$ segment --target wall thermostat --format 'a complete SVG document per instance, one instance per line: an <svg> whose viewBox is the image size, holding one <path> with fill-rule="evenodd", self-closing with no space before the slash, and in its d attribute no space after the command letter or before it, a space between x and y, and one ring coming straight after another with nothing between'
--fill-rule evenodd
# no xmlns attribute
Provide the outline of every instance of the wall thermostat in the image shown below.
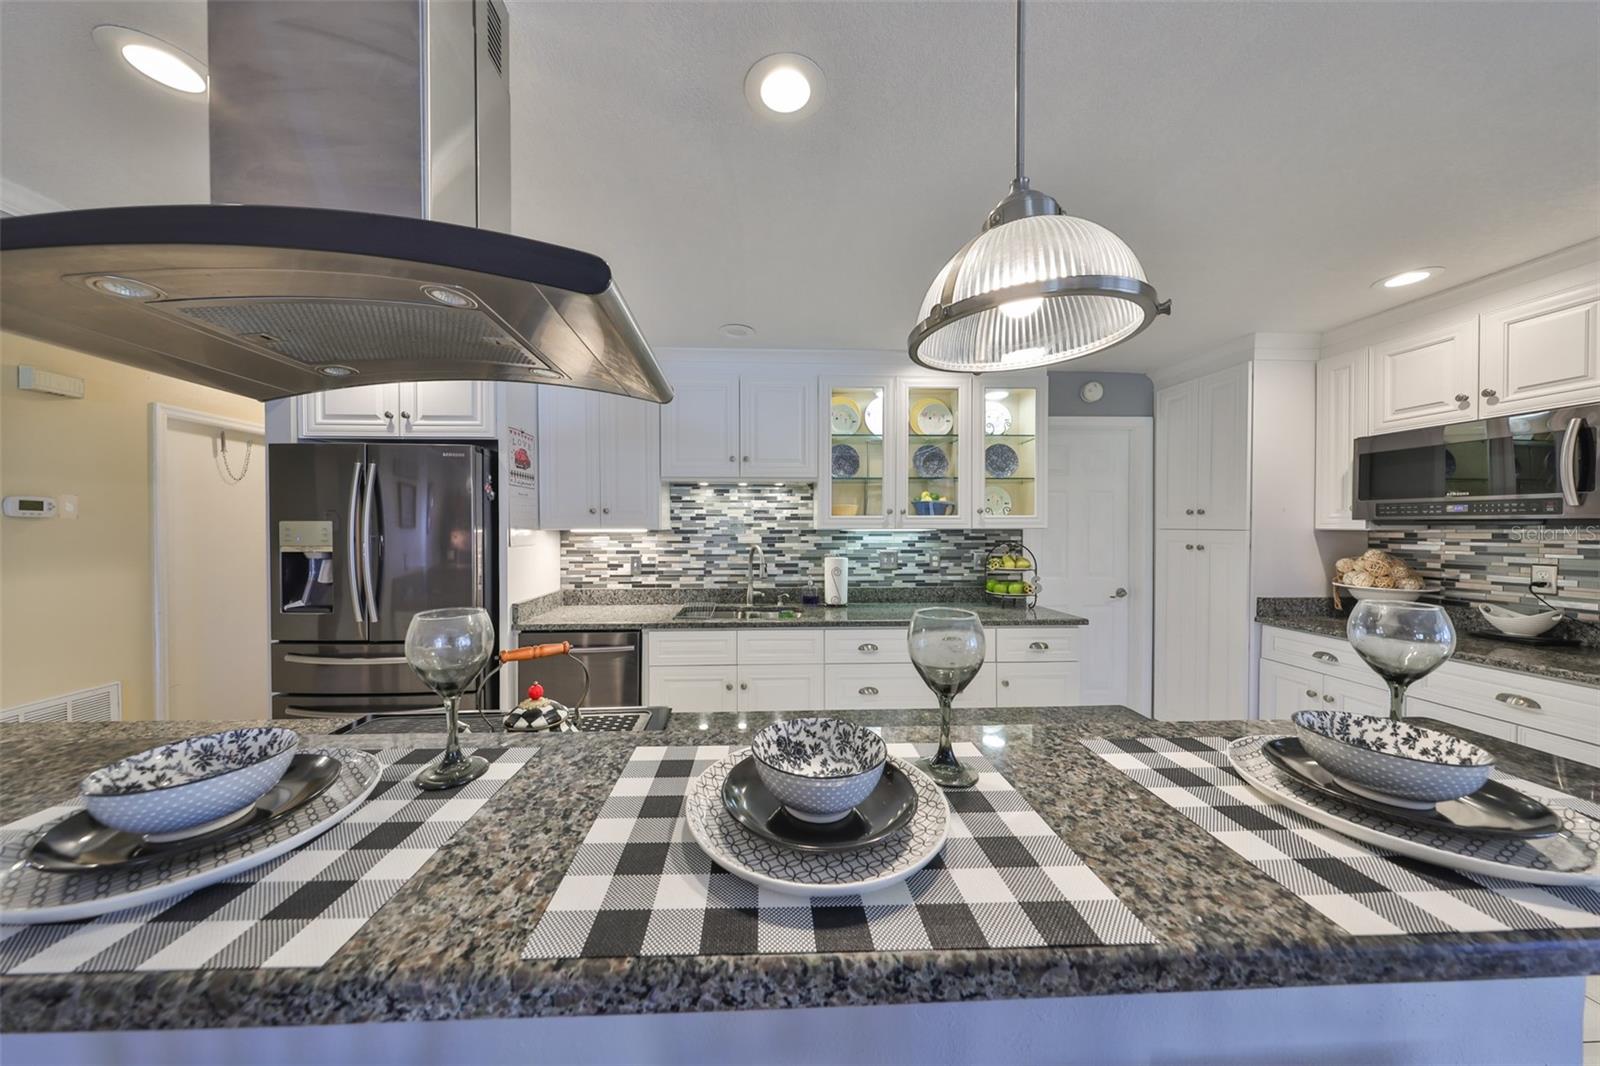
<svg viewBox="0 0 1600 1066"><path fill-rule="evenodd" d="M35 496L6 496L3 502L3 512L5 516L27 518L56 518L57 504L55 498Z"/></svg>
<svg viewBox="0 0 1600 1066"><path fill-rule="evenodd" d="M1085 403L1096 403L1104 396L1104 388L1101 382L1092 380L1084 384L1080 390L1080 396Z"/></svg>

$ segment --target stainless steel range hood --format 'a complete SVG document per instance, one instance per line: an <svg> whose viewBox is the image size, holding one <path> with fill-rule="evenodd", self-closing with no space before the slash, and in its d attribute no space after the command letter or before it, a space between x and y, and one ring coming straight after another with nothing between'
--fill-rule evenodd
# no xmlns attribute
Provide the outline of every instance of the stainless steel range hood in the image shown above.
<svg viewBox="0 0 1600 1066"><path fill-rule="evenodd" d="M509 37L499 0L215 0L208 6L212 205L159 206L64 212L0 219L0 327L107 358L264 400L348 385L439 379L489 379L563 385L667 402L673 394L602 260L590 254L496 232L509 226Z"/></svg>

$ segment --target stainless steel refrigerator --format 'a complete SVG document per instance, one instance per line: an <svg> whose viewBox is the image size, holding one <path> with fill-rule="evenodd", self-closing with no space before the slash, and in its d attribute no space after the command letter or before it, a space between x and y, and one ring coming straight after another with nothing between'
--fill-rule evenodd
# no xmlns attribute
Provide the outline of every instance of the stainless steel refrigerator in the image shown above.
<svg viewBox="0 0 1600 1066"><path fill-rule="evenodd" d="M497 620L494 565L492 451L463 444L310 443L269 446L268 457L271 593L271 672L273 716L279 718L426 709L441 705L405 661L404 638L413 614L436 607L483 606Z"/></svg>

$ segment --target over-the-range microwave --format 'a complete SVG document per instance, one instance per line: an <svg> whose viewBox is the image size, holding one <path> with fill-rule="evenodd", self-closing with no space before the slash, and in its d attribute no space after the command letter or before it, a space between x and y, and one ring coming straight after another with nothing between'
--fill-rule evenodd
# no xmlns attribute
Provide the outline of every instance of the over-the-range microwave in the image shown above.
<svg viewBox="0 0 1600 1066"><path fill-rule="evenodd" d="M1596 490L1600 409L1600 403L1507 415L1475 421L1361 437L1354 442L1353 517L1380 522L1427 520L1528 521L1600 518L1600 491Z"/></svg>

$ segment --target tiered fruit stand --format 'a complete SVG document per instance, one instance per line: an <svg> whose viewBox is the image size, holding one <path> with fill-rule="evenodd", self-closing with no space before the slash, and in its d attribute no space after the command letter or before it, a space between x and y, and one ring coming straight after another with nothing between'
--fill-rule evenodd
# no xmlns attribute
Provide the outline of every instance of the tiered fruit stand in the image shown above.
<svg viewBox="0 0 1600 1066"><path fill-rule="evenodd" d="M991 549L985 562L986 596L1018 606L1031 608L1037 605L1040 584L1037 575L1036 558L1031 550L1020 540L1006 540ZM1019 592L1010 591L1020 586Z"/></svg>

